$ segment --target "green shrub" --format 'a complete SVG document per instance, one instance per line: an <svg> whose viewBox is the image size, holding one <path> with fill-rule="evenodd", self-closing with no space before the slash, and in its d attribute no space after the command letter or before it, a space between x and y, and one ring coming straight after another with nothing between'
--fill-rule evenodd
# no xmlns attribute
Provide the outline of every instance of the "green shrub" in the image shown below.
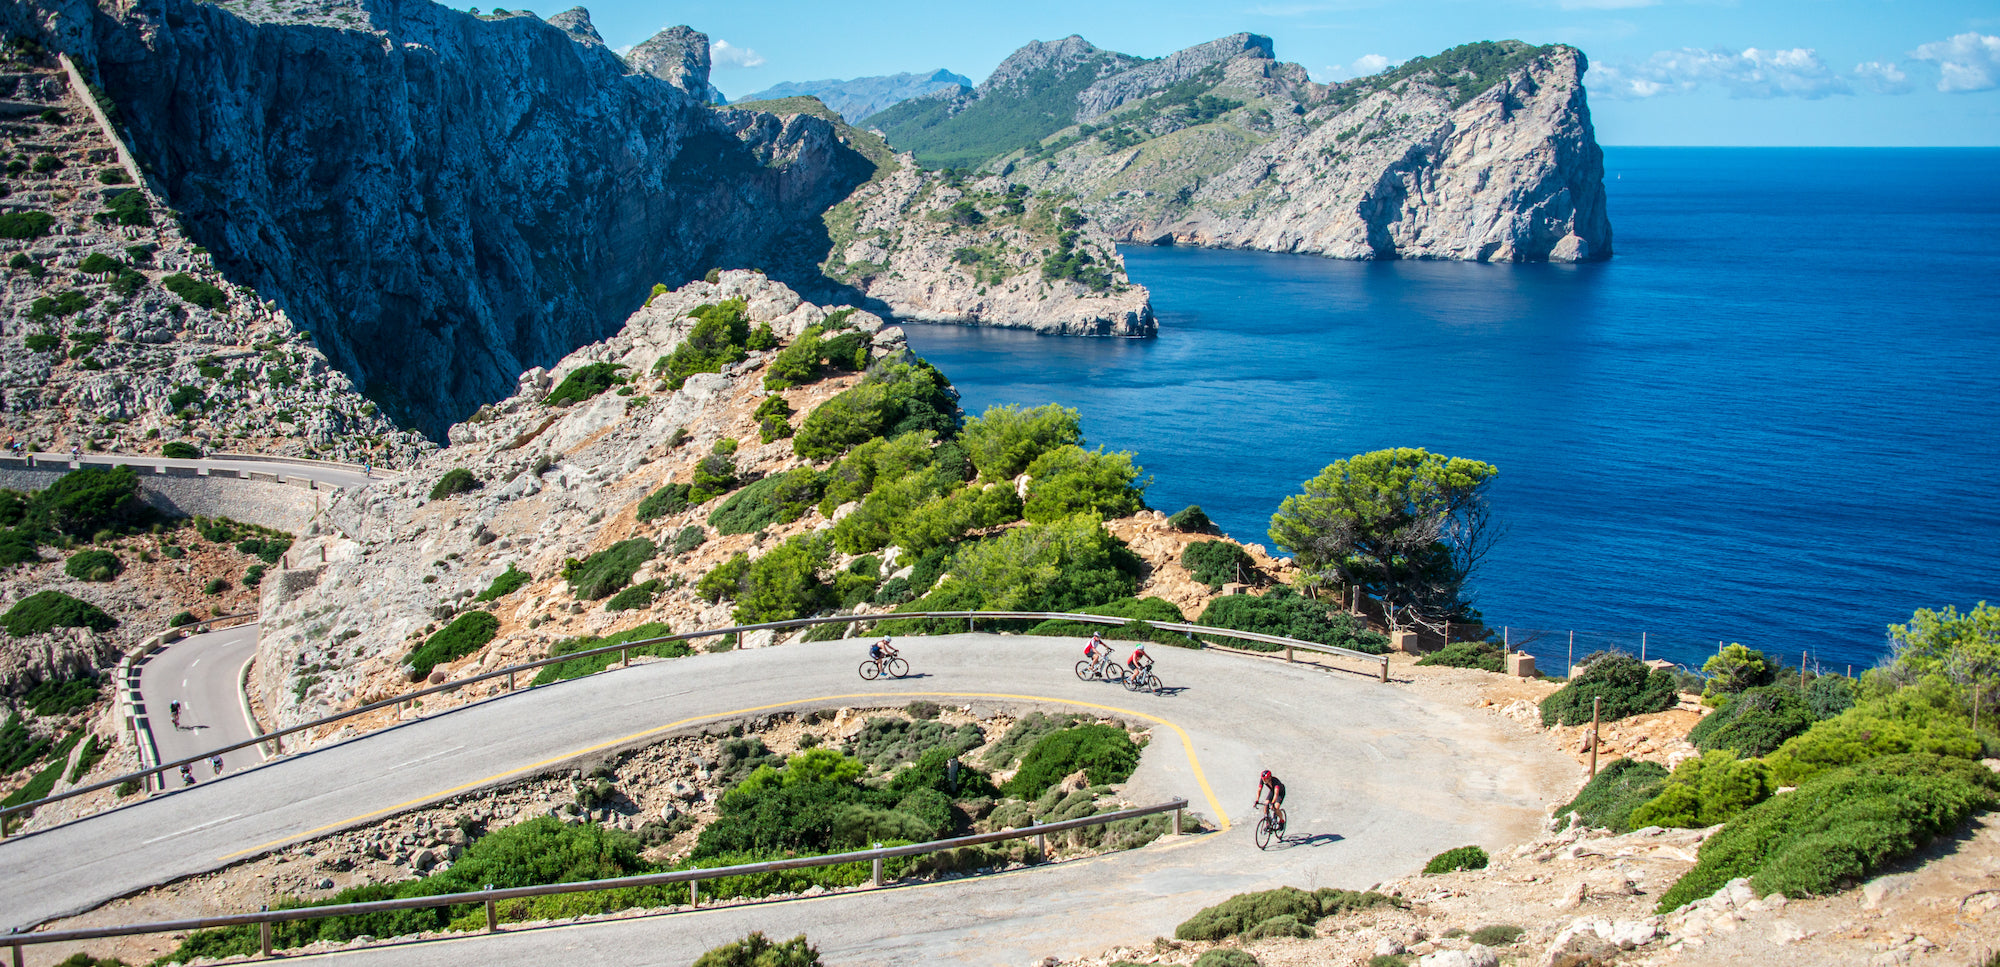
<svg viewBox="0 0 2000 967"><path fill-rule="evenodd" d="M1259 923L1243 933L1242 938L1246 942L1278 937L1309 939L1317 935L1311 926L1290 915L1281 915Z"/></svg>
<svg viewBox="0 0 2000 967"><path fill-rule="evenodd" d="M1634 828L1630 820L1633 811L1653 799L1669 778L1669 771L1661 764L1634 759L1620 759L1611 763L1590 780L1572 801L1557 810L1555 814L1558 818L1574 812L1578 824L1591 828L1605 828L1622 834Z"/></svg>
<svg viewBox="0 0 2000 967"><path fill-rule="evenodd" d="M1011 405L991 407L980 416L966 420L960 436L974 466L982 478L994 482L1011 481L1042 455L1060 448L1082 443L1079 411L1052 404L1026 409Z"/></svg>
<svg viewBox="0 0 2000 967"><path fill-rule="evenodd" d="M518 570L511 561L504 572L496 577L485 590L476 596L475 600L482 603L496 600L509 594L532 581L532 576L527 572Z"/></svg>
<svg viewBox="0 0 2000 967"><path fill-rule="evenodd" d="M580 599L597 600L606 597L627 586L640 566L655 557L658 549L649 539L634 538L619 542L581 561L572 559L565 564L563 576L571 585L572 593Z"/></svg>
<svg viewBox="0 0 2000 967"><path fill-rule="evenodd" d="M1701 846L1695 866L1661 896L1657 909L1661 914L1710 895L1737 877L1749 877L1758 896L1781 892L1789 897L1823 895L1864 879L1962 824L1970 815L2000 802L2000 778L1973 761L1923 754L1885 756L1863 764L1828 772L1740 814Z"/></svg>
<svg viewBox="0 0 2000 967"><path fill-rule="evenodd" d="M74 679L48 679L38 684L27 692L23 699L24 703L39 716L50 717L64 715L87 707L98 699L102 681L94 676Z"/></svg>
<svg viewBox="0 0 2000 967"><path fill-rule="evenodd" d="M689 506L690 485L682 483L669 483L655 490L640 501L636 511L637 518L642 521L648 521L681 512Z"/></svg>
<svg viewBox="0 0 2000 967"><path fill-rule="evenodd" d="M1634 827L1654 826L1701 828L1725 822L1746 809L1770 797L1776 788L1770 777L1770 768L1760 759L1738 759L1736 754L1726 749L1719 749L1681 763L1655 797L1631 812L1629 821Z"/></svg>
<svg viewBox="0 0 2000 967"><path fill-rule="evenodd" d="M1285 637L1337 646L1372 654L1382 654L1388 651L1389 643L1386 637L1370 630L1335 605L1302 597L1281 586L1261 597L1245 595L1225 596L1212 601L1197 622L1202 625ZM1215 636L1210 642L1230 647L1262 651L1280 651L1283 646L1247 640Z"/></svg>
<svg viewBox="0 0 2000 967"><path fill-rule="evenodd" d="M733 599L740 593L742 581L747 574L750 564L747 554L738 552L705 574L696 584L697 595L704 600L714 603L726 599Z"/></svg>
<svg viewBox="0 0 2000 967"><path fill-rule="evenodd" d="M258 586L267 568L265 564L254 564L247 567L244 574L240 580L243 586L247 588L254 588Z"/></svg>
<svg viewBox="0 0 2000 967"><path fill-rule="evenodd" d="M791 406L780 396L772 395L759 405L753 415L759 422L761 442L768 443L791 436L793 432L789 419L793 412Z"/></svg>
<svg viewBox="0 0 2000 967"><path fill-rule="evenodd" d="M478 651L494 638L500 625L498 619L488 611L470 611L460 615L442 629L432 635L405 660L412 667L414 679L427 676L435 666L457 660Z"/></svg>
<svg viewBox="0 0 2000 967"><path fill-rule="evenodd" d="M776 391L812 382L820 376L820 341L821 327L808 327L793 342L778 353L767 367L763 385L766 390Z"/></svg>
<svg viewBox="0 0 2000 967"><path fill-rule="evenodd" d="M78 538L93 538L101 531L122 532L151 523L158 518L158 513L140 498L137 473L129 466L87 467L60 476L48 487L34 495L27 509L28 518L42 522L60 532Z"/></svg>
<svg viewBox="0 0 2000 967"><path fill-rule="evenodd" d="M886 773L905 763L916 762L932 749L945 748L948 755L960 755L980 746L985 740L983 731L976 725L969 723L954 727L929 719L908 720L898 717L875 717L867 720L862 729L847 741L844 751L877 772Z"/></svg>
<svg viewBox="0 0 2000 967"><path fill-rule="evenodd" d="M36 211L0 213L0 238L26 240L42 237L48 234L54 223L54 217L46 212Z"/></svg>
<svg viewBox="0 0 2000 967"><path fill-rule="evenodd" d="M59 591L43 590L23 598L0 617L0 623L11 636L22 637L42 633L58 627L80 627L102 632L116 628L120 623L100 608Z"/></svg>
<svg viewBox="0 0 2000 967"><path fill-rule="evenodd" d="M1211 590L1219 589L1223 583L1248 580L1255 567L1253 559L1236 543L1216 540L1191 543L1185 548L1180 559L1181 565L1191 572L1195 580L1209 586Z"/></svg>
<svg viewBox="0 0 2000 967"><path fill-rule="evenodd" d="M926 361L877 364L859 384L827 400L805 417L794 438L794 452L814 461L830 459L874 437L892 438L911 431L930 430L943 439L956 433L957 394L943 375Z"/></svg>
<svg viewBox="0 0 2000 967"><path fill-rule="evenodd" d="M10 713L0 728L0 774L12 773L28 767L41 760L53 745L46 736L36 735L27 729L19 713Z"/></svg>
<svg viewBox="0 0 2000 967"><path fill-rule="evenodd" d="M294 542L287 536L260 536L246 538L236 542L235 549L242 553L255 556L268 565L276 565Z"/></svg>
<svg viewBox="0 0 2000 967"><path fill-rule="evenodd" d="M736 466L733 457L726 453L716 452L704 457L697 465L692 475L692 481L687 498L690 505L705 503L735 487L737 482Z"/></svg>
<svg viewBox="0 0 2000 967"><path fill-rule="evenodd" d="M1276 917L1290 917L1301 923L1316 923L1322 914L1320 900L1312 893L1290 887L1281 887L1273 890L1235 895L1219 904L1205 908L1176 927L1175 937L1185 941L1221 941L1238 935Z"/></svg>
<svg viewBox="0 0 2000 967"><path fill-rule="evenodd" d="M753 932L742 940L716 947L704 953L694 962L693 967L818 967L821 963L817 950L808 943L803 933L784 943L773 943L760 932Z"/></svg>
<svg viewBox="0 0 2000 967"><path fill-rule="evenodd" d="M1593 699L1602 699L1601 719L1610 721L1671 708L1678 701L1678 686L1674 676L1663 670L1652 669L1629 655L1608 653L1589 663L1584 672L1542 702L1541 717L1544 727L1560 724L1572 727L1592 721Z"/></svg>
<svg viewBox="0 0 2000 967"><path fill-rule="evenodd" d="M1146 484L1138 481L1140 470L1133 462L1131 453L1105 453L1101 450L1087 451L1076 445L1068 445L1045 453L1030 464L1027 471L1032 478L1024 504L1024 516L1030 521L1045 522L1081 513L1090 513L1106 519L1125 517L1144 509L1143 490Z"/></svg>
<svg viewBox="0 0 2000 967"><path fill-rule="evenodd" d="M31 352L42 352L58 349L62 343L61 337L47 330L41 330L25 336L24 343L25 348Z"/></svg>
<svg viewBox="0 0 2000 967"><path fill-rule="evenodd" d="M1034 710L1017 720L1000 740L988 747L982 758L983 763L994 770L1005 770L1017 761L1043 737L1087 721L1086 717L1074 713L1052 714Z"/></svg>
<svg viewBox="0 0 2000 967"><path fill-rule="evenodd" d="M202 592L207 595L214 595L219 594L227 590L231 585L227 579L217 577L212 579L205 584Z"/></svg>
<svg viewBox="0 0 2000 967"><path fill-rule="evenodd" d="M177 412L186 408L201 405L205 400L205 392L195 385L179 386L168 395L169 409Z"/></svg>
<svg viewBox="0 0 2000 967"><path fill-rule="evenodd" d="M723 366L747 358L745 347L749 334L746 302L739 298L701 306L688 314L697 321L687 337L667 356L661 358L655 365L655 371L663 375L671 388L679 388L688 376L698 373L719 373Z"/></svg>
<svg viewBox="0 0 2000 967"><path fill-rule="evenodd" d="M1204 953L1194 962L1193 967L1259 967L1259 962L1252 954L1237 948L1226 947L1213 949Z"/></svg>
<svg viewBox="0 0 2000 967"><path fill-rule="evenodd" d="M1505 671L1501 649L1485 641L1463 641L1452 643L1439 650L1420 659L1416 664L1423 666L1442 666L1478 669L1497 673Z"/></svg>
<svg viewBox="0 0 2000 967"><path fill-rule="evenodd" d="M1485 869L1489 863L1489 857L1481 847L1474 845L1451 849L1439 854L1431 859L1426 865L1423 872L1427 874L1439 874L1465 870Z"/></svg>
<svg viewBox="0 0 2000 967"><path fill-rule="evenodd" d="M438 500L479 489L483 484L466 468L458 467L443 474L430 491L430 500Z"/></svg>
<svg viewBox="0 0 2000 967"><path fill-rule="evenodd" d="M744 487L709 514L707 522L723 535L753 533L775 525L789 523L805 515L819 501L823 487L820 473L809 467L803 467L771 476Z"/></svg>
<svg viewBox="0 0 2000 967"><path fill-rule="evenodd" d="M1181 633L1162 631L1148 622L1184 623L1185 619L1178 608L1170 602L1156 597L1119 599L1090 607L1085 613L1132 619L1121 625L1105 625L1060 619L1048 619L1037 624L1028 630L1027 634L1056 637L1086 637L1097 632L1108 639L1152 641L1185 647L1200 644Z"/></svg>
<svg viewBox="0 0 2000 967"><path fill-rule="evenodd" d="M971 485L920 502L911 507L893 509L875 506L878 495L904 491L903 481L877 493L850 519L887 515L889 541L914 554L921 554L956 541L974 530L994 527L1021 519L1023 506L1012 486L1007 484ZM916 488L920 491L931 489L930 481L942 486L948 484L941 472L935 469L905 479L927 481Z"/></svg>
<svg viewBox="0 0 2000 967"><path fill-rule="evenodd" d="M671 627L664 622L649 622L602 638L590 636L562 640L551 646L546 657L559 657L566 654L635 641L664 637L674 634ZM621 652L608 652L604 654L579 658L540 667L533 682L536 686L594 674L621 660ZM630 648L631 655L673 658L692 654L685 641L667 641Z"/></svg>
<svg viewBox="0 0 2000 967"><path fill-rule="evenodd" d="M198 459L202 457L202 452L196 447L191 444L181 441L169 441L162 446L161 453L163 457L171 459Z"/></svg>
<svg viewBox="0 0 2000 967"><path fill-rule="evenodd" d="M620 372L624 367L620 364L605 362L587 364L573 371L543 400L544 405L565 406L587 400L609 389L620 381Z"/></svg>
<svg viewBox="0 0 2000 967"><path fill-rule="evenodd" d="M1763 652L1750 649L1740 644L1733 643L1721 649L1703 664L1703 673L1709 677L1703 695L1705 704L1718 705L1728 697L1748 689L1768 686L1775 680L1776 666Z"/></svg>
<svg viewBox="0 0 2000 967"><path fill-rule="evenodd" d="M684 556L707 541L706 534L701 525L691 524L682 528L675 537L672 547L672 553L677 556Z"/></svg>
<svg viewBox="0 0 2000 967"><path fill-rule="evenodd" d="M76 784L93 769L109 751L107 746L101 742L97 735L91 733L84 741L83 747L77 756L76 762L71 767L66 780L71 784Z"/></svg>
<svg viewBox="0 0 2000 967"><path fill-rule="evenodd" d="M170 627L178 627L190 624L196 623L199 619L190 612L186 611L180 611L169 619L168 623Z"/></svg>
<svg viewBox="0 0 2000 967"><path fill-rule="evenodd" d="M95 252L85 257L78 265L78 271L92 275L101 275L113 273L124 266L122 262L101 252Z"/></svg>
<svg viewBox="0 0 2000 967"><path fill-rule="evenodd" d="M1853 707L1856 702L1855 688L1851 679L1831 675L1814 678L1805 690L1804 703L1815 721L1831 718Z"/></svg>
<svg viewBox="0 0 2000 967"><path fill-rule="evenodd" d="M195 279L184 273L176 273L161 279L162 286L189 304L213 311L221 310L227 306L228 298L225 292L216 286Z"/></svg>
<svg viewBox="0 0 2000 967"><path fill-rule="evenodd" d="M79 552L71 556L65 564L65 574L76 579L95 582L110 582L123 570L123 564L114 552L93 549Z"/></svg>
<svg viewBox="0 0 2000 967"><path fill-rule="evenodd" d="M1132 595L1141 565L1134 554L1094 518L1080 516L1045 524L1012 528L997 536L964 545L948 557L951 574L926 596L902 606L899 610L1015 610L1080 611ZM947 561L942 553L937 559L921 558L909 582L914 586L934 579ZM885 623L878 627L886 633L913 634L932 627L932 619Z"/></svg>
<svg viewBox="0 0 2000 967"><path fill-rule="evenodd" d="M69 733L50 753L50 762L29 779L27 783L0 800L0 808L13 806L45 798L52 790L57 780L61 778L69 756L83 736L83 731ZM5 821L10 829L25 819L23 813L7 816Z"/></svg>
<svg viewBox="0 0 2000 967"><path fill-rule="evenodd" d="M1214 528L1213 522L1198 505L1191 505L1168 517L1168 524L1177 531L1193 533L1208 532Z"/></svg>
<svg viewBox="0 0 2000 967"><path fill-rule="evenodd" d="M1501 947L1508 946L1520 940L1526 931L1522 927L1511 925L1487 925L1474 930L1467 938L1473 943L1488 947Z"/></svg>
<svg viewBox="0 0 2000 967"><path fill-rule="evenodd" d="M1774 751L1788 739L1805 731L1816 721L1798 692L1786 686L1760 686L1729 695L1715 712L1703 718L1688 734L1687 739L1702 751L1729 749L1744 757L1760 757Z"/></svg>
<svg viewBox="0 0 2000 967"><path fill-rule="evenodd" d="M664 587L664 582L657 578L638 584L631 585L611 596L605 607L605 611L618 611L633 610L650 607L654 598Z"/></svg>
<svg viewBox="0 0 2000 967"><path fill-rule="evenodd" d="M1075 772L1083 770L1092 785L1118 783L1127 779L1138 764L1139 749L1123 728L1111 725L1091 724L1061 730L1042 737L1022 758L1020 769L1004 788L1009 795L1030 800L1038 798L1047 790Z"/></svg>
<svg viewBox="0 0 2000 967"><path fill-rule="evenodd" d="M1822 772L1881 756L1915 752L1974 759L1982 754L1983 744L1970 730L1961 712L1933 703L1939 697L1916 688L1906 688L1888 696L1864 702L1793 737L1766 758L1778 783L1795 786Z"/></svg>
<svg viewBox="0 0 2000 967"><path fill-rule="evenodd" d="M750 562L739 585L734 616L741 625L787 620L807 616L829 608L833 602L832 590L818 577L818 570L826 564L827 551L823 540L815 535L800 535Z"/></svg>

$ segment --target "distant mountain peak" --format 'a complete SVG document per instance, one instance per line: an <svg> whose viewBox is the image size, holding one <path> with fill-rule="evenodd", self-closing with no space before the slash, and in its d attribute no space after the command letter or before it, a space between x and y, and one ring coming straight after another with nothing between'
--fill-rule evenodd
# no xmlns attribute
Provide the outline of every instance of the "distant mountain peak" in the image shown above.
<svg viewBox="0 0 2000 967"><path fill-rule="evenodd" d="M626 63L636 71L652 75L709 103L717 103L724 100L709 82L711 63L709 38L703 33L684 24L664 29L631 50L625 57Z"/></svg>
<svg viewBox="0 0 2000 967"><path fill-rule="evenodd" d="M971 79L942 68L928 74L907 73L846 79L829 79L782 83L735 100L738 104L804 96L815 97L852 124L909 99L936 96L954 96L971 88Z"/></svg>

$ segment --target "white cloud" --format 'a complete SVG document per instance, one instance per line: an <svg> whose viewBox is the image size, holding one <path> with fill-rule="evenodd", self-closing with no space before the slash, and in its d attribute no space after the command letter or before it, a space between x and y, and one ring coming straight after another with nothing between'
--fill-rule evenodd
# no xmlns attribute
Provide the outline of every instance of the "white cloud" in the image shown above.
<svg viewBox="0 0 2000 967"><path fill-rule="evenodd" d="M1329 65L1319 72L1330 80L1339 81L1376 74L1400 63L1383 55L1370 53L1360 56L1348 65Z"/></svg>
<svg viewBox="0 0 2000 967"><path fill-rule="evenodd" d="M1853 70L1858 82L1864 87L1878 93L1893 94L1909 93L1913 88L1906 73L1892 62L1868 61L1857 65Z"/></svg>
<svg viewBox="0 0 2000 967"><path fill-rule="evenodd" d="M754 68L766 64L766 59L751 48L733 46L725 40L717 39L711 43L710 50L712 65L719 69L744 68Z"/></svg>
<svg viewBox="0 0 2000 967"><path fill-rule="evenodd" d="M1943 92L1970 92L2000 88L2000 37L1969 32L1942 41L1925 44L1914 50L1910 56L1938 63L1941 74L1937 89Z"/></svg>
<svg viewBox="0 0 2000 967"><path fill-rule="evenodd" d="M1767 98L1787 96L1815 99L1854 92L1847 82L1830 70L1811 47L1776 50L1749 48L1741 50L1684 48L1656 53L1642 63L1595 66L1596 88L1610 97L1645 98L1675 93L1688 93L1705 86L1721 87L1737 98Z"/></svg>

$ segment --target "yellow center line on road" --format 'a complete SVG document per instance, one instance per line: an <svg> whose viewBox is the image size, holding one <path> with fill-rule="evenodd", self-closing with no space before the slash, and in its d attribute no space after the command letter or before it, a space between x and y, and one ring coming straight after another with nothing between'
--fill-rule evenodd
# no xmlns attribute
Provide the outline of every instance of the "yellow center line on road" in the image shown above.
<svg viewBox="0 0 2000 967"><path fill-rule="evenodd" d="M1190 737L1178 724L1156 715L1098 703L1021 694L972 692L898 692L894 693L853 693L805 698L690 717L572 751L388 806L329 823L287 837L223 855L217 859L224 861L259 853L305 837L447 798L456 793L483 786L595 752L701 722L799 705L882 698L977 698L1014 700L1074 706L1106 711L1154 722L1172 729L1180 739L1195 778L1222 832L1232 826L1202 769Z"/></svg>

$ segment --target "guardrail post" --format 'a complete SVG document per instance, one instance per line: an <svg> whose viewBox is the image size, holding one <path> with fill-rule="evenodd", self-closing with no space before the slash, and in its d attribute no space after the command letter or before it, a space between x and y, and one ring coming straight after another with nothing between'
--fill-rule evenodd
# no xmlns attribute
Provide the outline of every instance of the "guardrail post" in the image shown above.
<svg viewBox="0 0 2000 967"><path fill-rule="evenodd" d="M507 675L507 690L510 692L515 689L515 677L514 672L510 670Z"/></svg>
<svg viewBox="0 0 2000 967"><path fill-rule="evenodd" d="M1182 816L1183 810L1180 808L1175 808L1173 816L1173 833L1176 837L1182 835Z"/></svg>
<svg viewBox="0 0 2000 967"><path fill-rule="evenodd" d="M1288 663L1294 663L1294 658L1292 646L1287 645L1285 649L1285 658Z"/></svg>
<svg viewBox="0 0 2000 967"><path fill-rule="evenodd" d="M1387 684L1389 680L1388 666L1390 666L1386 657L1382 659L1380 667L1380 681Z"/></svg>
<svg viewBox="0 0 2000 967"><path fill-rule="evenodd" d="M621 649L621 667L629 667L630 656L629 652L629 648Z"/></svg>
<svg viewBox="0 0 2000 967"><path fill-rule="evenodd" d="M872 862L872 882L874 886L880 888L883 884L883 862L881 858L875 858Z"/></svg>
<svg viewBox="0 0 2000 967"><path fill-rule="evenodd" d="M699 893L698 880L689 880L688 884L690 892L690 907L698 907L700 902Z"/></svg>
<svg viewBox="0 0 2000 967"><path fill-rule="evenodd" d="M484 903L487 923L487 933L497 932L497 912L495 903L489 896ZM494 886L489 882L485 887L486 891L491 892Z"/></svg>
<svg viewBox="0 0 2000 967"><path fill-rule="evenodd" d="M1043 860L1047 861L1049 853L1046 833L1037 833L1037 848Z"/></svg>
<svg viewBox="0 0 2000 967"><path fill-rule="evenodd" d="M22 945L18 943L12 944L12 951L11 958L13 967L23 967L24 962ZM10 930L10 933L14 931Z"/></svg>
<svg viewBox="0 0 2000 967"><path fill-rule="evenodd" d="M263 957L270 958L272 954L271 925L269 921L262 921L259 926L261 948ZM268 905L260 906L260 912L268 912Z"/></svg>

